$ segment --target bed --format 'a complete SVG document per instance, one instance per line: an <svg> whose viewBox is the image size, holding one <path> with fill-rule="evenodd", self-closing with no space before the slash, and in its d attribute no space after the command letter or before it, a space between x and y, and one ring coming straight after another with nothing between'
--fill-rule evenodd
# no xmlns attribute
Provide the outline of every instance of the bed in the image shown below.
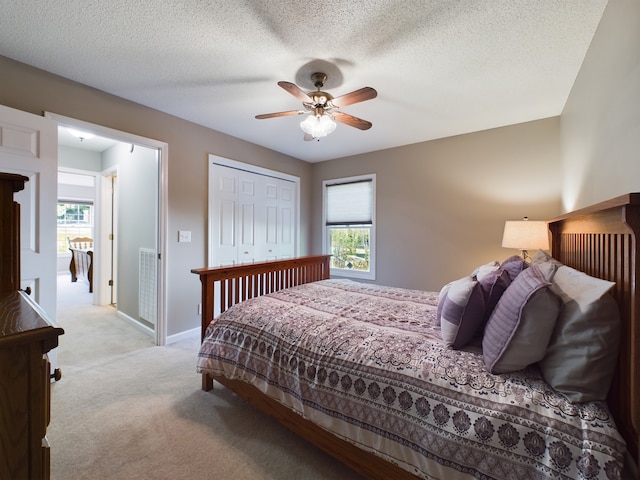
<svg viewBox="0 0 640 480"><path fill-rule="evenodd" d="M85 280L88 285L89 292L93 293L93 239L86 237L76 237L68 240L71 257L69 268L72 282L77 282L78 278Z"/></svg>
<svg viewBox="0 0 640 480"><path fill-rule="evenodd" d="M366 477L374 479L413 478L463 479L474 478L620 478L623 470L637 474L640 404L638 370L640 349L637 272L638 246L636 236L640 227L640 194L630 194L550 220L552 258L538 257L534 266L522 267L529 282L539 277L537 292L552 291L560 272L572 281L585 278L589 285L611 284L602 291L605 319L587 316L590 341L617 321L619 348L589 354L591 345L568 349L559 339L560 319L577 302L545 293L545 307L559 319L546 327L550 334L543 359L515 371L519 356L509 352L510 345L500 347L497 362L486 363L496 346L484 339L494 337L497 312L504 312L510 286L524 284L518 273L489 313L483 336L456 348L442 340L450 334L451 321L441 308L460 287L454 281L439 292L424 292L331 279L328 255L191 271L201 277L203 305L202 342L197 368L202 375L202 389L211 390L214 379ZM570 358L573 351L590 360L604 353L611 362L612 381L592 382L605 389L603 401L570 397L562 380L552 375L555 359ZM592 366L595 373L606 361L598 362ZM521 331L515 329L510 338L517 338Z"/></svg>

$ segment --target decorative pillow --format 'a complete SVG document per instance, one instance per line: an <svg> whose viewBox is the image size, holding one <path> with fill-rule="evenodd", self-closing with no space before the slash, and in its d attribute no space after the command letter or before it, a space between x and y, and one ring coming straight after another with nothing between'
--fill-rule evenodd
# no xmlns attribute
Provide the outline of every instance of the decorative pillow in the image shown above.
<svg viewBox="0 0 640 480"><path fill-rule="evenodd" d="M517 255L513 255L502 262L500 268L507 271L512 282L523 270L527 269L527 265L523 258Z"/></svg>
<svg viewBox="0 0 640 480"><path fill-rule="evenodd" d="M439 294L437 307L436 314L436 325L439 326L441 325L441 320L442 310L444 303L444 299L445 299L450 288L453 282L450 282L445 285L441 289Z"/></svg>
<svg viewBox="0 0 640 480"><path fill-rule="evenodd" d="M440 312L441 334L446 345L455 349L459 349L465 346L475 335L483 323L484 315L484 297L479 283L469 276L450 283L444 297L439 301L438 308Z"/></svg>
<svg viewBox="0 0 640 480"><path fill-rule="evenodd" d="M531 260L531 265L537 265L549 262L558 266L563 264L557 260L546 252L542 250L537 250L533 256Z"/></svg>
<svg viewBox="0 0 640 480"><path fill-rule="evenodd" d="M511 284L511 280L506 270L498 269L490 272L480 279L479 280L484 296L485 302L485 307L484 324L486 322L493 311L499 300L507 288Z"/></svg>
<svg viewBox="0 0 640 480"><path fill-rule="evenodd" d="M542 359L545 355L560 309L561 303L557 295L550 290L550 283L546 280L537 265L526 269L513 280L500 299L489 319L485 329L482 345L485 365L493 373L504 373L519 370Z"/></svg>
<svg viewBox="0 0 640 480"><path fill-rule="evenodd" d="M559 267L553 279L552 289L558 293L563 304L546 356L539 364L544 378L553 387L564 394L573 402L582 402L594 400L604 400L608 392L617 361L620 338L620 319L618 306L609 292L615 283L593 277L564 265Z"/></svg>
<svg viewBox="0 0 640 480"><path fill-rule="evenodd" d="M486 275L499 269L500 263L496 260L480 266L475 269L470 275L480 282Z"/></svg>
<svg viewBox="0 0 640 480"><path fill-rule="evenodd" d="M547 253L539 249L533 256L531 261L531 265L537 265L541 270L543 274L548 281L552 281L552 279L556 272L559 267L563 265L560 261L557 260Z"/></svg>

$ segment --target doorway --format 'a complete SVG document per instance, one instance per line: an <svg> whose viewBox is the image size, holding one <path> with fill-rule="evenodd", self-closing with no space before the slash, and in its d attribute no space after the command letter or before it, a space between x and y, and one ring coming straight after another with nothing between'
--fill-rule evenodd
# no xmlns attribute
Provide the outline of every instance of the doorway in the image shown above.
<svg viewBox="0 0 640 480"><path fill-rule="evenodd" d="M93 304L98 305L114 305L118 315L154 337L157 345L166 344L165 273L164 265L165 251L166 196L167 147L165 143L51 113L44 114L58 123L59 136L59 162L61 168L80 170L87 168L96 177L95 200L94 285Z"/></svg>

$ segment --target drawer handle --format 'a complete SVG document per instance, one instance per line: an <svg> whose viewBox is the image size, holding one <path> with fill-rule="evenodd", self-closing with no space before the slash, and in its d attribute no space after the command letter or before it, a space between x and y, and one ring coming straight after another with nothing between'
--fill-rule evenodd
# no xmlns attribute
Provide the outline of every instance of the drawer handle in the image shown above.
<svg viewBox="0 0 640 480"><path fill-rule="evenodd" d="M60 368L56 368L50 376L50 378L54 380L54 381L58 381L61 379L62 375L61 370Z"/></svg>

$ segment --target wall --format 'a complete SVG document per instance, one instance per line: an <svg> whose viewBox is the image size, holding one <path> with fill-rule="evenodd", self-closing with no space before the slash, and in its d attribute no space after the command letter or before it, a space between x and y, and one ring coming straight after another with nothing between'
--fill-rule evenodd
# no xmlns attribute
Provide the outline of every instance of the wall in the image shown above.
<svg viewBox="0 0 640 480"><path fill-rule="evenodd" d="M416 289L439 290L444 283L468 274L480 263L504 259L519 252L501 248L504 220L520 220L524 215L533 220L551 218L560 214L561 165L559 128L560 120L556 117L548 119L407 146L315 164L313 170L313 250L320 253L322 246L322 180L375 173L377 185L376 199L377 235L377 277L375 283Z"/></svg>
<svg viewBox="0 0 640 480"><path fill-rule="evenodd" d="M640 0L610 0L607 6L561 117L563 156L563 204L566 211L582 207L626 193L640 191Z"/></svg>
<svg viewBox="0 0 640 480"><path fill-rule="evenodd" d="M72 169L93 171L98 173L101 169L101 153L67 146L65 145L58 145L58 167L63 167Z"/></svg>
<svg viewBox="0 0 640 480"><path fill-rule="evenodd" d="M200 301L200 281L189 269L206 266L207 192L207 157L210 153L298 176L301 180L301 229L300 254L308 253L310 242L310 198L311 165L307 163L131 102L0 56L0 104L39 115L46 111L168 143L168 239L166 265L167 273L167 334L172 335L201 325L196 306ZM192 243L177 243L177 230L192 230Z"/></svg>
<svg viewBox="0 0 640 480"><path fill-rule="evenodd" d="M139 248L157 250L158 219L158 193L159 163L157 150L136 145L132 152L130 144L119 143L102 153L103 170L117 166L117 174L116 189L118 198L117 207L117 281L115 285L118 311L139 322Z"/></svg>

